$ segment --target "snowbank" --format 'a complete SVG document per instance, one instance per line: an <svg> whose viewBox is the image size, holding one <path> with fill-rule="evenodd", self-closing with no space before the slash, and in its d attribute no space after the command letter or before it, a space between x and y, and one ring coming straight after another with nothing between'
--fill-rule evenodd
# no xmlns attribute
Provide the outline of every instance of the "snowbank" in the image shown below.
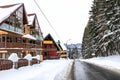
<svg viewBox="0 0 120 80"><path fill-rule="evenodd" d="M65 76L61 76L64 77L65 78L60 78L62 77L57 75L59 75L64 74L62 75L67 74L67 71L72 62L71 60L46 60L44 61L39 64L38 64L31 66L22 67L18 69L12 69L4 71L0 71L0 80L67 80L66 78L68 77ZM60 77L58 78L56 79L56 77ZM28 76L25 76L26 75Z"/></svg>
<svg viewBox="0 0 120 80"><path fill-rule="evenodd" d="M112 71L120 73L120 56L118 55L112 55L114 56L103 57L99 57L88 59L84 59L86 60L81 59L81 61L82 61L96 65L106 69L108 69Z"/></svg>
<svg viewBox="0 0 120 80"><path fill-rule="evenodd" d="M12 53L9 57L8 59L13 61L14 62L18 62L19 57L18 56L16 53Z"/></svg>
<svg viewBox="0 0 120 80"><path fill-rule="evenodd" d="M72 62L68 62L60 71L55 77L54 80L72 80L71 77L71 71L73 63L73 60Z"/></svg>

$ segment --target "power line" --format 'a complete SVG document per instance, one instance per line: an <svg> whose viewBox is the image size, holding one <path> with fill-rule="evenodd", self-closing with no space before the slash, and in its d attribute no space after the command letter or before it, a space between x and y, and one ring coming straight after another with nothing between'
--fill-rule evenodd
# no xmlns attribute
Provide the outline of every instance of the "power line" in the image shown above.
<svg viewBox="0 0 120 80"><path fill-rule="evenodd" d="M45 14L44 13L36 1L37 0L34 0L34 1L36 5L39 9L42 14L47 21L50 26L54 31L58 38L63 42L62 40L52 25Z"/></svg>

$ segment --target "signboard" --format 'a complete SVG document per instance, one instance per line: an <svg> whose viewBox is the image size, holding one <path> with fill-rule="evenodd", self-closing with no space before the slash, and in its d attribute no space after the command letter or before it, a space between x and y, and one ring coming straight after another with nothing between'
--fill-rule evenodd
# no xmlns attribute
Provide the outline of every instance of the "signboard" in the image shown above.
<svg viewBox="0 0 120 80"><path fill-rule="evenodd" d="M48 40L46 40L42 42L44 43L42 44L53 44L53 41Z"/></svg>

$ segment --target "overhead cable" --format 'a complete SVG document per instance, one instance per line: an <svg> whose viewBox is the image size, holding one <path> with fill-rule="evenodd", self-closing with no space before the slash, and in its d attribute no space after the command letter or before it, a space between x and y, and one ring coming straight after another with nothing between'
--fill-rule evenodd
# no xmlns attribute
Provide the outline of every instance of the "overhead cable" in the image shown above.
<svg viewBox="0 0 120 80"><path fill-rule="evenodd" d="M47 21L50 26L54 31L58 38L62 41L60 37L50 22L47 17L42 10L36 1L37 0L34 0L34 1L36 5L39 9L42 14Z"/></svg>

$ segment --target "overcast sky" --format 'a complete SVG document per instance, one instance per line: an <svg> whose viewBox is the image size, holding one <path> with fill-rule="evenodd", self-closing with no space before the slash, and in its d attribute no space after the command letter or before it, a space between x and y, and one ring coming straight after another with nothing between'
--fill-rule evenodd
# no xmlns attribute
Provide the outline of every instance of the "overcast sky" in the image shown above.
<svg viewBox="0 0 120 80"><path fill-rule="evenodd" d="M82 43L82 39L85 26L86 27L88 20L89 16L89 12L91 9L91 5L93 0L36 0L36 3L37 1L39 5L42 10L56 31L53 30L38 8L35 3L34 0L0 0L0 5L12 4L17 3L24 3L25 5L26 10L28 14L31 13L36 13L38 17L39 23L41 27L42 32L44 37L49 33L51 33L51 34L55 40L55 41L59 40L64 43ZM58 35L56 35L55 31L58 32L57 33ZM58 36L59 35L59 37Z"/></svg>

